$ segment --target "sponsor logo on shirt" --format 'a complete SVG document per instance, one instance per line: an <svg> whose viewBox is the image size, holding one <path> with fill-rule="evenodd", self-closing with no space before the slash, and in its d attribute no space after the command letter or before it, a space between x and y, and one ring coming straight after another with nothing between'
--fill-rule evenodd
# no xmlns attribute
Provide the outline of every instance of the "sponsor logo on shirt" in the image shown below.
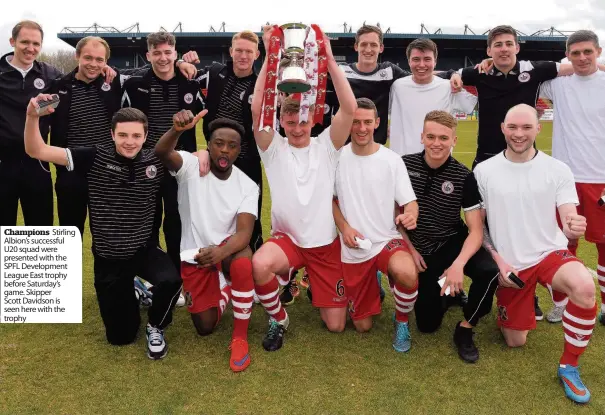
<svg viewBox="0 0 605 415"><path fill-rule="evenodd" d="M454 185L449 181L445 181L444 183L443 181L442 187L441 187L444 194L451 194L454 190Z"/></svg>
<svg viewBox="0 0 605 415"><path fill-rule="evenodd" d="M157 174L157 168L153 165L151 165L146 168L146 176L149 178L155 178Z"/></svg>
<svg viewBox="0 0 605 415"><path fill-rule="evenodd" d="M422 177L422 174L418 172L412 171L408 171L408 175L414 177L420 177L418 178Z"/></svg>
<svg viewBox="0 0 605 415"><path fill-rule="evenodd" d="M58 90L59 94L67 94L67 91L65 90L59 90L59 92Z"/></svg>
<svg viewBox="0 0 605 415"><path fill-rule="evenodd" d="M110 89L111 91L111 85L109 83L105 82L104 82L101 87L101 90L105 92L109 91Z"/></svg>
<svg viewBox="0 0 605 415"><path fill-rule="evenodd" d="M191 93L187 93L186 95L185 93L184 99L185 103L190 104L193 102L193 95Z"/></svg>
<svg viewBox="0 0 605 415"><path fill-rule="evenodd" d="M518 79L519 81L524 83L529 81L531 77L529 73L527 72L522 72L518 77Z"/></svg>
<svg viewBox="0 0 605 415"><path fill-rule="evenodd" d="M40 78L36 78L33 83L33 84L35 88L40 90L44 88L45 86L45 81Z"/></svg>
<svg viewBox="0 0 605 415"><path fill-rule="evenodd" d="M106 168L117 172L121 172L122 170L120 166L112 165L113 164L108 164L107 163Z"/></svg>
<svg viewBox="0 0 605 415"><path fill-rule="evenodd" d="M149 93L149 91L145 89L139 88L137 88L138 90L145 93Z"/></svg>

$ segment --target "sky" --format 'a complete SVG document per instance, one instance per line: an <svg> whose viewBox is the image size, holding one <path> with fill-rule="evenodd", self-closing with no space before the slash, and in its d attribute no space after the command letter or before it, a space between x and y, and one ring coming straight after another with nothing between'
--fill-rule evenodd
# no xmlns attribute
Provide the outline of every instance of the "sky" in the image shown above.
<svg viewBox="0 0 605 415"><path fill-rule="evenodd" d="M9 41L11 29L21 19L32 19L41 24L45 32L43 50L71 49L67 44L57 39L56 35L65 27L89 27L94 23L123 30L138 22L142 32L155 31L163 27L171 32L181 22L184 31L199 32L208 31L211 25L218 30L222 23L226 22L226 31L237 31L245 29L259 30L264 23L281 24L291 22L316 23L326 32L341 32L345 22L355 30L365 22L369 24L379 23L384 30L390 28L392 33L419 33L422 22L432 34L440 27L444 33L462 34L466 23L478 35L499 24L508 24L527 34L552 27L562 31L589 29L596 31L605 45L605 0L508 0L500 2L471 0L441 0L409 2L400 0L350 0L346 2L329 0L299 2L305 6L293 13L297 0L280 1L254 0L201 1L197 2L168 2L175 7L162 9L162 2L150 0L144 2L134 2L107 0L92 3L79 1L61 0L59 8L56 2L34 0L22 1L3 0L0 16L0 53L11 51ZM241 11L234 15L233 10Z"/></svg>

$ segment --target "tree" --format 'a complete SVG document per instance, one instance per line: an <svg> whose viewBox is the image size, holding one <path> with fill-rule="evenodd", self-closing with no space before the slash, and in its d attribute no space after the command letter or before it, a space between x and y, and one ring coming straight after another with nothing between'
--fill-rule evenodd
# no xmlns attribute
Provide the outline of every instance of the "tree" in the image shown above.
<svg viewBox="0 0 605 415"><path fill-rule="evenodd" d="M67 50L59 50L49 53L41 53L38 58L39 61L48 63L56 67L60 71L65 74L69 73L78 66L78 62L75 55L75 51Z"/></svg>

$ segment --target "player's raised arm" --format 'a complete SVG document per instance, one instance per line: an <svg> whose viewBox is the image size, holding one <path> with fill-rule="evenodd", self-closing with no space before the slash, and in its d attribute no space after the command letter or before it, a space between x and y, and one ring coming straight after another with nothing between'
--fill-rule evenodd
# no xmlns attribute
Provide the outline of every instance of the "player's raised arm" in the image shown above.
<svg viewBox="0 0 605 415"><path fill-rule="evenodd" d="M267 150L273 138L274 132L272 128L269 128L268 131L264 130L259 130L260 118L262 115L262 104L265 91L264 91L267 74L268 54L266 54L264 62L256 81L251 109L253 121L253 125L254 137L257 145L261 151ZM264 42L265 51L269 51L269 44L271 36L273 30L271 26L263 26L263 44Z"/></svg>
<svg viewBox="0 0 605 415"><path fill-rule="evenodd" d="M329 39L325 34L324 36L325 48L328 61L328 70L332 80L339 103L339 110L331 121L330 136L334 146L338 150L343 146L349 136L355 113L357 106L356 98L344 73L339 67L333 55Z"/></svg>
<svg viewBox="0 0 605 415"><path fill-rule="evenodd" d="M40 108L40 103L52 100L52 96L47 94L40 94L35 98L31 99L27 108L26 120L24 134L25 151L31 157L42 161L49 162L59 165L68 166L68 158L66 149L49 145L45 143L40 133L39 122L40 116L44 116L53 113L54 109L50 107L42 110L39 115L38 111Z"/></svg>
<svg viewBox="0 0 605 415"><path fill-rule="evenodd" d="M165 166L169 170L176 172L182 167L183 161L181 155L175 149L177 143L180 136L183 132L192 128L205 116L208 110L204 110L194 116L192 112L187 110L182 110L173 116L173 127L165 133L156 144L155 149L155 153Z"/></svg>

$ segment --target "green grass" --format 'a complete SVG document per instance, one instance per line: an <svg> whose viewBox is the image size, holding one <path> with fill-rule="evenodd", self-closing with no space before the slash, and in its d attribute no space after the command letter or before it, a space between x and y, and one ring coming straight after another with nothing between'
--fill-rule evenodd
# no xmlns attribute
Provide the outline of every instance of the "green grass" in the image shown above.
<svg viewBox="0 0 605 415"><path fill-rule="evenodd" d="M372 331L361 336L349 325L343 334L330 334L322 326L318 315L303 294L290 309L291 324L283 349L275 353L265 353L260 343L266 328L266 318L261 306L254 307L249 334L252 362L246 373L232 374L228 366L228 347L232 326L232 316L229 310L214 335L202 338L195 334L186 309L176 309L173 325L166 331L170 348L168 356L162 361L151 361L146 358L144 335L134 345L113 348L106 344L94 293L90 236L87 231L83 254L83 324L71 325L36 324L18 325L0 325L0 414L29 413L152 413L163 414L310 413L337 414L360 413L471 414L605 414L605 382L604 371L605 327L598 326L582 362L582 377L593 393L593 401L582 408L567 400L556 378L556 368L563 344L561 326L540 322L537 330L531 333L526 347L515 350L507 349L496 326L494 314L485 318L477 329L475 339L481 351L480 361L472 366L459 360L451 341L453 328L462 315L460 308L450 309L439 332L432 335L420 335L412 325L413 346L409 354L396 354L391 347L393 300L389 294ZM454 155L469 166L472 161L477 127L475 122L461 122L459 129L459 142ZM593 246L581 244L579 253L589 267L596 268L596 254ZM263 210L265 238L269 235L270 201L266 191ZM547 124L538 144L541 149L550 149L551 125ZM541 304L546 311L551 305L547 292L540 288Z"/></svg>

